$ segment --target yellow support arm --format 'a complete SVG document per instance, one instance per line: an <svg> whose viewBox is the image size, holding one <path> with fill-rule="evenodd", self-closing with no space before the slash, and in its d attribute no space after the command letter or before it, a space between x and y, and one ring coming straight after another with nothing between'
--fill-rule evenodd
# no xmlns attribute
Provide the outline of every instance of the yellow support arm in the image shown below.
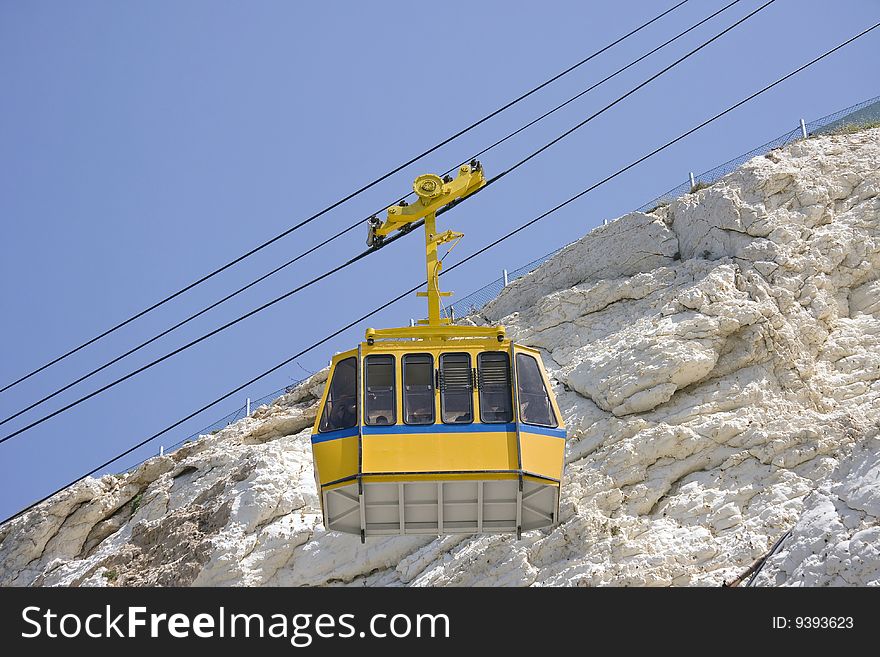
<svg viewBox="0 0 880 657"><path fill-rule="evenodd" d="M424 220L428 290L417 294L428 298L428 318L418 322L431 328L451 324L451 319L440 317L440 297L452 295L439 289L439 275L443 264L437 256L438 245L462 239L463 234L448 230L442 233L436 233L436 214L440 209L474 193L486 184L482 168L479 162L473 160L470 164L461 166L455 179L449 177L441 178L434 174L425 174L417 177L412 186L419 200L410 205L402 202L387 209L387 218L383 223L377 218L371 219L369 225L368 246L379 246L392 232L411 229L418 221Z"/></svg>
<svg viewBox="0 0 880 657"><path fill-rule="evenodd" d="M434 174L425 174L418 177L413 184L413 188L418 197L417 201L410 205L404 203L389 207L387 211L387 219L379 225L371 225L369 244L373 245L375 237L381 240L397 230L401 230L435 213L443 207L455 201L466 197L483 187L486 183L480 163L475 161L468 165L462 165L455 179L446 178L445 180Z"/></svg>

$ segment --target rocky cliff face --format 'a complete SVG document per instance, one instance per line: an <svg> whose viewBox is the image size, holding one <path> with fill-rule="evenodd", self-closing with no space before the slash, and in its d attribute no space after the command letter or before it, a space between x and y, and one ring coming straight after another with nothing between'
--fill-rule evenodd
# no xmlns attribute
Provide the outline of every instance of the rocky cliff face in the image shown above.
<svg viewBox="0 0 880 657"><path fill-rule="evenodd" d="M396 537L359 543L357 537L328 533L322 527L312 473L308 434L324 374L319 374L292 393L213 436L206 436L167 456L153 458L129 474L84 480L0 530L0 584L7 585L717 585L743 572L786 532L792 530L758 576L756 584L833 585L880 583L880 128L851 135L813 138L755 159L714 185L647 214L633 213L592 231L531 274L513 283L473 321L503 322L517 341L542 348L569 431L560 525L550 531L527 532L519 542L510 537Z"/></svg>

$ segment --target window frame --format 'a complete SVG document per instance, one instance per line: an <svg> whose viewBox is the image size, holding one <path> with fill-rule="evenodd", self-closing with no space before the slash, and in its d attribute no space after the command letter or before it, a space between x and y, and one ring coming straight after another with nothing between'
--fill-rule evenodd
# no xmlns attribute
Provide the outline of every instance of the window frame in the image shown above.
<svg viewBox="0 0 880 657"><path fill-rule="evenodd" d="M507 351L493 350L482 351L477 354L477 368L478 398L480 414L480 422L484 424L508 424L514 421L513 380L510 355ZM484 419L483 389L480 376L481 370L481 360L483 355L498 354L503 355L507 366L507 392L509 418L505 420L488 420Z"/></svg>
<svg viewBox="0 0 880 657"><path fill-rule="evenodd" d="M523 352L516 352L516 374L517 400L516 417L521 424L550 428L558 428L559 422L544 374L543 369L537 358L534 355ZM547 424L529 421L525 421L521 411L522 399L522 391L520 386L521 376L520 378L519 359L520 357L532 359L535 365L547 403L550 416L553 422L552 424Z"/></svg>
<svg viewBox="0 0 880 657"><path fill-rule="evenodd" d="M324 400L322 413L318 423L318 433L329 433L353 428L359 426L360 402L358 393L360 376L357 356L354 355L341 359L334 365L333 370L328 378L327 390L327 394ZM355 415L354 424L342 427L327 428L323 428L324 422L324 417L328 410L328 403L331 403L331 397L335 377L341 365L350 360L354 360L355 384L354 398L355 402Z"/></svg>
<svg viewBox="0 0 880 657"><path fill-rule="evenodd" d="M363 398L364 412L363 423L365 426L378 427L389 427L397 424L397 372L396 368L397 360L394 354L369 354L363 357L363 378L364 382L363 389ZM390 359L391 365L392 386L391 387L392 406L391 411L392 415L388 424L376 424L369 421L368 395L369 393L369 368L368 366L370 359L381 359Z"/></svg>
<svg viewBox="0 0 880 657"><path fill-rule="evenodd" d="M470 383L470 412L471 420L464 422L446 421L444 418L444 393L441 385L437 385L438 393L440 397L440 419L442 424L447 425L464 425L473 424L475 420L474 393L475 388L474 384L473 363L472 355L468 352L464 351L458 352L446 352L440 354L437 362L438 368L438 384L442 382L443 361L444 357L451 356L466 356L468 364L468 372Z"/></svg>
<svg viewBox="0 0 880 657"><path fill-rule="evenodd" d="M427 352L405 353L401 359L401 386L402 416L403 424L411 426L428 426L436 424L437 418L437 400L438 388L435 384L435 369L436 363L434 354ZM429 378L431 389L431 418L430 422L410 422L407 418L407 405L406 368L407 360L411 357L426 357L430 360L429 374Z"/></svg>

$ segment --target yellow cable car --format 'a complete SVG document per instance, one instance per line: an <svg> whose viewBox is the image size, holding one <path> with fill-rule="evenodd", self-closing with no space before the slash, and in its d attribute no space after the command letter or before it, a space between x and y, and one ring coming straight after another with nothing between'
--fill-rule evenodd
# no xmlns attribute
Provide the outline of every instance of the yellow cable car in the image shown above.
<svg viewBox="0 0 880 657"><path fill-rule="evenodd" d="M419 201L389 207L386 221L370 221L368 245L378 244L395 231L410 230L423 220L426 238L428 290L417 294L428 298L428 318L409 328L367 329L365 343L334 357L311 437L316 480L326 529L367 536L415 534L514 533L557 524L566 431L538 351L508 341L503 326L456 326L440 314L440 297L452 295L439 289L438 245L463 238L462 233L436 231L436 211L477 191L486 183L480 164L462 165L455 180L430 174L418 177L413 185Z"/></svg>

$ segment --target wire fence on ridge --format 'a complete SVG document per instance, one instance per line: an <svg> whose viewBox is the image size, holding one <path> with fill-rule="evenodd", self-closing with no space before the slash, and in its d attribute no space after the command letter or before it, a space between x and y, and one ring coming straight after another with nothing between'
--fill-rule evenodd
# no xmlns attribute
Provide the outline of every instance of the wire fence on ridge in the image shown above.
<svg viewBox="0 0 880 657"><path fill-rule="evenodd" d="M634 211L647 212L670 202L701 187L710 185L737 169L750 159L804 138L843 130L847 128L880 123L880 96L876 96L798 127L754 149L705 172L699 174L639 207ZM507 284L530 273L567 246L565 245L519 268L509 272L468 295L445 307L445 316L453 319L459 319L478 311L498 296Z"/></svg>
<svg viewBox="0 0 880 657"><path fill-rule="evenodd" d="M310 377L306 377L282 388L269 393L258 399L251 400L243 406L203 428L193 433L171 445L161 447L161 454L169 454L186 444L192 442L205 435L211 435L244 418L262 406L271 404L284 395L289 393ZM156 454L151 455L128 467L124 472L130 472L144 463Z"/></svg>

